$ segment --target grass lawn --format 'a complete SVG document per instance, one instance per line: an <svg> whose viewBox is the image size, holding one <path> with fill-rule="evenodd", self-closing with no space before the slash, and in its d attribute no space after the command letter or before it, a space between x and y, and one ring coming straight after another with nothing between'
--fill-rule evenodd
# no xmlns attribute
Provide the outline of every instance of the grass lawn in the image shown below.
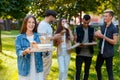
<svg viewBox="0 0 120 80"><path fill-rule="evenodd" d="M17 57L15 52L15 48L14 44L15 46L14 40L15 42L15 37L5 37L3 38L2 39L2 47L3 51L4 52L0 53L0 80L18 80L18 76L17 67L16 59ZM58 80L59 69L58 66L56 53L54 50L53 54L52 65L50 72L50 73L47 78L47 80ZM117 52L117 46L119 45L116 45L115 48L115 53L113 65L114 76L115 80L120 80L120 53ZM71 55L71 59L69 67L68 76L68 80L74 80L75 70L75 52L73 51ZM95 52L93 57L92 64L90 70L89 80L97 80L96 77L95 66L97 53L98 49L97 51L97 47L96 45ZM20 32L19 31L13 30L10 32L6 31L2 31L2 36L16 35ZM105 62L103 66L102 65L102 70L103 80L108 80L107 78L107 74L105 64ZM81 78L83 75L83 71L84 65L83 65L81 74Z"/></svg>

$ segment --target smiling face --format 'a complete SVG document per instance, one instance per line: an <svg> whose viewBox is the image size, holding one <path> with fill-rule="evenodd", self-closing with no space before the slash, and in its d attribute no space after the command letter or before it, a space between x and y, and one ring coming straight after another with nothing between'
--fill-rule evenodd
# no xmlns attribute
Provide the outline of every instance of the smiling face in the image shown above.
<svg viewBox="0 0 120 80"><path fill-rule="evenodd" d="M33 17L29 18L27 22L27 26L25 27L27 27L27 31L33 31L33 30L35 27L35 22L33 18L31 18Z"/></svg>
<svg viewBox="0 0 120 80"><path fill-rule="evenodd" d="M20 33L22 34L27 32L28 31L37 32L37 26L36 28L37 24L36 19L34 16L30 15L29 15L25 17L22 24L21 31Z"/></svg>

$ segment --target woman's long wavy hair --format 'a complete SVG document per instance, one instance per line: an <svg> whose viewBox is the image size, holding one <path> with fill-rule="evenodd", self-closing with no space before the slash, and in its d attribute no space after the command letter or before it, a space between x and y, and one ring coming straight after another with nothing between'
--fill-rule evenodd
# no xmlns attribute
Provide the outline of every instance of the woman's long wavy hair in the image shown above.
<svg viewBox="0 0 120 80"><path fill-rule="evenodd" d="M66 18L61 18L58 22L57 26L57 30L56 30L55 34L59 33L64 29L62 25L62 20ZM69 40L70 40L70 35L68 29L65 28L66 32L66 39Z"/></svg>
<svg viewBox="0 0 120 80"><path fill-rule="evenodd" d="M35 26L33 30L33 32L37 32L37 22L35 17L31 15L29 15L25 17L23 21L20 33L22 33L20 34L26 33L27 29L27 23L29 18L33 18L35 22Z"/></svg>

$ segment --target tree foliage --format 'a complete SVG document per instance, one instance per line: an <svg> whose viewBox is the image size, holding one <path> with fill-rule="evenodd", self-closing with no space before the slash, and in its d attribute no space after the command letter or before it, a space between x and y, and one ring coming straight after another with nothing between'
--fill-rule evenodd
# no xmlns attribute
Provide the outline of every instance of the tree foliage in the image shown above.
<svg viewBox="0 0 120 80"><path fill-rule="evenodd" d="M44 14L45 10L49 9L53 9L54 10L58 13L58 17L62 17L71 18L71 16L77 16L80 11L88 12L89 11L96 11L98 6L100 5L99 1L95 0L43 0L45 1L41 0L35 0L32 4L31 9L31 13L32 13L36 16L38 17L43 16L44 16Z"/></svg>
<svg viewBox="0 0 120 80"><path fill-rule="evenodd" d="M120 0L0 0L0 11L1 9L0 17L4 18L8 17L7 18L13 17L14 18L18 18L18 19L25 16L28 12L34 13L33 14L37 17L43 17L44 15L45 10L49 9L53 9L54 10L58 13L58 17L69 17L74 15L74 16L78 14L80 11L89 12L102 13L103 11L104 10L109 8L114 10L117 11L118 7L118 1Z"/></svg>
<svg viewBox="0 0 120 80"><path fill-rule="evenodd" d="M100 0L99 3L100 1L100 6L98 6L97 11L99 13L103 13L103 11L107 9L111 9L114 10L115 14L119 13L118 12L118 1L120 0Z"/></svg>
<svg viewBox="0 0 120 80"><path fill-rule="evenodd" d="M0 9L1 13L0 11L0 17L4 19L9 18L14 18L19 19L25 16L29 11L29 6L31 6L31 1L33 0L0 0Z"/></svg>

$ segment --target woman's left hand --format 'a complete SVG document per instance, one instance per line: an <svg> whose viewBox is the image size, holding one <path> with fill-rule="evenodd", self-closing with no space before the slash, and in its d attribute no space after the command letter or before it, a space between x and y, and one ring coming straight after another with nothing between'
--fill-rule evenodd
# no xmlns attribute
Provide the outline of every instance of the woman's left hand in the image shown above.
<svg viewBox="0 0 120 80"><path fill-rule="evenodd" d="M67 31L64 29L59 33L62 35Z"/></svg>

